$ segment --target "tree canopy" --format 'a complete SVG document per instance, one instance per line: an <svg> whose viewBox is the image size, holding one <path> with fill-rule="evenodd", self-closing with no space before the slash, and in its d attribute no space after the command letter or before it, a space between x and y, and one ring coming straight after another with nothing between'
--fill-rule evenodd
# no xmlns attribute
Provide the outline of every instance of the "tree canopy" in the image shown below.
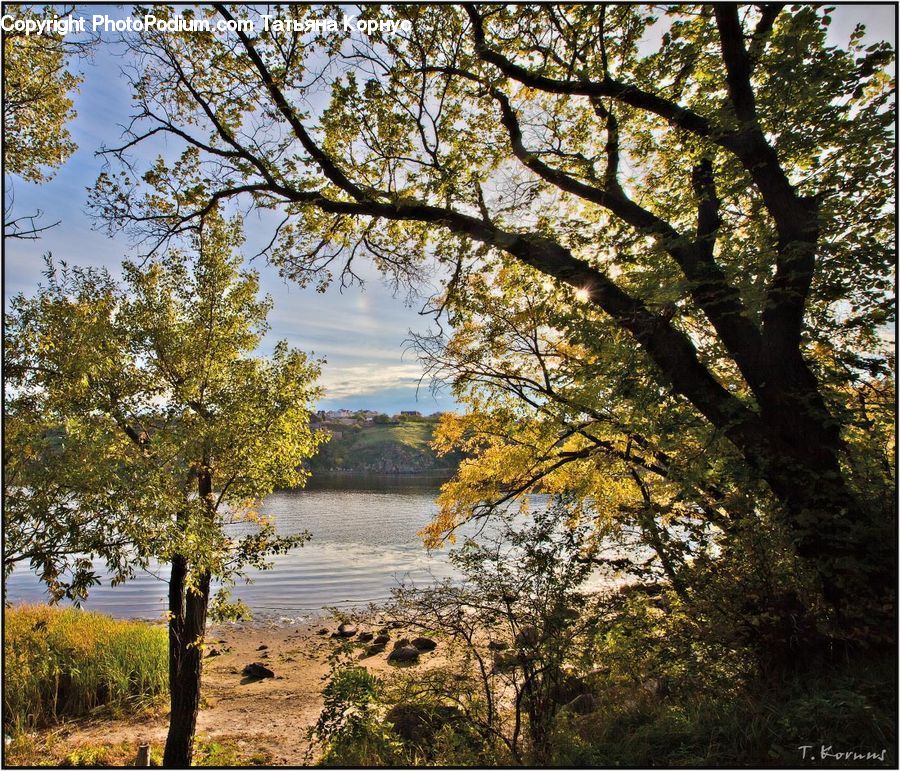
<svg viewBox="0 0 900 771"><path fill-rule="evenodd" d="M127 166L104 173L93 192L96 211L112 228L125 227L151 247L182 231L220 201L234 199L281 213L268 254L285 275L302 282L352 279L354 261L368 253L382 269L412 280L432 263L444 266L447 291L437 304L464 331L481 276L501 276L498 286L566 299L566 311L543 318L566 344L570 379L596 393L567 407L575 425L612 409L660 421L639 432L627 424L615 452L665 436L707 454L712 485L762 483L793 549L813 569L827 601L845 614L861 595L890 586L890 565L868 553L892 518L880 503L887 480L854 450L847 435L871 418L859 399L892 387L885 331L893 316L893 108L888 44L863 45L859 27L844 47L826 44L829 13L825 7L764 5L646 7L635 5L367 7L361 13L409 19L412 32L307 36L263 29L226 35L146 35L131 44L145 65L135 83L136 119L123 145L108 151ZM128 166L128 150L160 132L184 143L183 157L142 169ZM284 6L277 13L302 20L333 9ZM209 13L235 19L237 8L218 4ZM146 210L166 193L163 215Z"/></svg>
<svg viewBox="0 0 900 771"><path fill-rule="evenodd" d="M3 34L4 79L3 84L3 158L5 173L17 176L28 182L40 183L49 180L77 148L66 125L76 116L71 95L77 91L83 79L71 69L72 58L89 54L95 41L89 36L76 42L50 31L32 35L12 30ZM6 238L33 239L53 225L40 225L37 221L43 212L17 216L13 206L13 187L4 179L5 198L4 219L4 234ZM16 20L50 17L54 12L66 15L67 9L9 4L2 11Z"/></svg>

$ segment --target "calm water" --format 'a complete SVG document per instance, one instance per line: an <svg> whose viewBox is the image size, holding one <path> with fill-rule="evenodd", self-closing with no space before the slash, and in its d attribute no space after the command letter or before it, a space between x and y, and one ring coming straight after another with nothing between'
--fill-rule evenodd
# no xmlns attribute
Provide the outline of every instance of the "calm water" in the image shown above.
<svg viewBox="0 0 900 771"><path fill-rule="evenodd" d="M249 605L257 621L299 622L320 615L326 606L351 607L386 600L399 581L423 583L453 575L444 550L428 554L415 532L430 521L437 509L434 500L441 480L403 477L319 477L305 490L276 493L265 500L259 511L272 517L280 533L291 533L306 530L314 536L305 546L275 558L273 570L252 572L253 584L238 584L233 593ZM165 610L167 568L163 567L138 574L134 579L114 588L107 583L93 588L85 607L123 617L159 618ZM40 601L46 597L38 580L25 569L16 569L7 581L7 598L11 601Z"/></svg>

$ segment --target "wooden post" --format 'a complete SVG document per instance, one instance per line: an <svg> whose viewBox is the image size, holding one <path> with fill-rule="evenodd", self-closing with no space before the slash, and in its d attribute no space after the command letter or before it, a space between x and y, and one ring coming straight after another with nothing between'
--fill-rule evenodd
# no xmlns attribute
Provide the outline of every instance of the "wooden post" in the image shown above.
<svg viewBox="0 0 900 771"><path fill-rule="evenodd" d="M136 767L150 767L150 744L141 744L138 748L135 764Z"/></svg>

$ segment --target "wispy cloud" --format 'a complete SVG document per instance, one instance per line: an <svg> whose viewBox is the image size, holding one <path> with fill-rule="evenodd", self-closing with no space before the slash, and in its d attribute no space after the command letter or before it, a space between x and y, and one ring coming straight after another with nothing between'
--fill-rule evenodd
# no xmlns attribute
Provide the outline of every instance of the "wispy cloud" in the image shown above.
<svg viewBox="0 0 900 771"><path fill-rule="evenodd" d="M326 391L326 399L336 399L374 394L382 390L403 388L413 391L419 386L422 370L418 364L376 365L340 367L325 367L321 381Z"/></svg>

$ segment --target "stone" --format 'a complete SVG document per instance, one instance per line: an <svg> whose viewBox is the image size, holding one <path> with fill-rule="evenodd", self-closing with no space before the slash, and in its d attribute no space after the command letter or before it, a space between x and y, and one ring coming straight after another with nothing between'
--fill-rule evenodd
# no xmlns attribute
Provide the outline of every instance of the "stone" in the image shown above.
<svg viewBox="0 0 900 771"><path fill-rule="evenodd" d="M537 628L532 625L525 625L519 631L515 638L516 647L535 647L538 643L540 639L540 634Z"/></svg>
<svg viewBox="0 0 900 771"><path fill-rule="evenodd" d="M379 654L385 651L385 644L371 644L366 648L365 652L365 656L371 656Z"/></svg>
<svg viewBox="0 0 900 771"><path fill-rule="evenodd" d="M390 639L388 634L382 633L375 637L373 641L374 645L387 645Z"/></svg>
<svg viewBox="0 0 900 771"><path fill-rule="evenodd" d="M420 636L415 638L411 641L411 645L422 652L433 651L437 646L437 642L430 638Z"/></svg>
<svg viewBox="0 0 900 771"><path fill-rule="evenodd" d="M487 646L489 650L498 651L502 651L508 649L509 645L505 642L496 640L490 640Z"/></svg>
<svg viewBox="0 0 900 771"><path fill-rule="evenodd" d="M264 644L261 644L257 649L257 651L262 651L267 650L269 646Z"/></svg>
<svg viewBox="0 0 900 771"><path fill-rule="evenodd" d="M342 623L338 628L338 636L346 638L352 637L357 634L357 629L356 625L348 623Z"/></svg>
<svg viewBox="0 0 900 771"><path fill-rule="evenodd" d="M497 652L494 657L494 663L493 672L503 672L511 670L520 665L519 656L513 652Z"/></svg>
<svg viewBox="0 0 900 771"><path fill-rule="evenodd" d="M412 642L407 638L402 638L394 642L393 648L396 649L403 647L410 646Z"/></svg>
<svg viewBox="0 0 900 771"><path fill-rule="evenodd" d="M207 658L221 656L223 652L217 648L213 647L208 650L207 654Z"/></svg>
<svg viewBox="0 0 900 771"><path fill-rule="evenodd" d="M328 629L324 628L322 628L318 630L317 634L321 636L323 636L329 634L329 633Z"/></svg>
<svg viewBox="0 0 900 771"><path fill-rule="evenodd" d="M406 742L428 747L432 744L437 733L447 724L460 717L459 711L454 707L448 705L420 704L412 702L400 702L392 707L385 716L385 721L391 724L393 732Z"/></svg>
<svg viewBox="0 0 900 771"><path fill-rule="evenodd" d="M593 694L589 693L581 693L562 708L570 712L581 715L588 714L594 710L596 706L596 700Z"/></svg>
<svg viewBox="0 0 900 771"><path fill-rule="evenodd" d="M362 642L368 642L374 639L374 633L370 631L365 631L358 634L357 639Z"/></svg>
<svg viewBox="0 0 900 771"><path fill-rule="evenodd" d="M255 679L275 678L274 672L270 669L262 664L257 662L254 662L244 667L242 674L245 676Z"/></svg>
<svg viewBox="0 0 900 771"><path fill-rule="evenodd" d="M388 661L392 663L417 663L420 651L415 647L411 645L407 645L392 650L388 657Z"/></svg>

